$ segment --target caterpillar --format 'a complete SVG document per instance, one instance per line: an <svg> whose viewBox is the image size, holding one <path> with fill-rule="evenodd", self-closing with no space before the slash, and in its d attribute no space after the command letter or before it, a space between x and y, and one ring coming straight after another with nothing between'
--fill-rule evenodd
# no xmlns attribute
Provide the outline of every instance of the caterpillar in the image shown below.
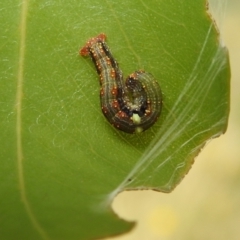
<svg viewBox="0 0 240 240"><path fill-rule="evenodd" d="M144 131L151 127L156 122L160 115L162 107L162 93L159 84L151 74L142 70L136 71L128 76L124 83L123 74L106 43L106 35L102 33L88 40L84 46L80 49L80 55L85 56L90 56L95 66L100 79L100 98L102 111L107 120L116 128L127 133L139 133Z"/></svg>

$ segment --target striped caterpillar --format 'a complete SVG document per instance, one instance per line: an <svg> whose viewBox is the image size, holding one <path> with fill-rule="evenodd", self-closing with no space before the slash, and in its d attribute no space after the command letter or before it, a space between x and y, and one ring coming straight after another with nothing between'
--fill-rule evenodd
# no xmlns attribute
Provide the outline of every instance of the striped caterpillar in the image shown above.
<svg viewBox="0 0 240 240"><path fill-rule="evenodd" d="M160 87L158 83L151 74L141 70L136 71L128 76L124 83L122 72L119 67L118 64L112 55L105 41L106 39L106 35L102 33L96 37L89 39L79 53L83 56L90 56L96 68L100 78L100 83L101 87L100 92L101 107L103 113L106 118L114 127L127 133L139 133L151 127L157 120L160 115L162 106L162 96Z"/></svg>

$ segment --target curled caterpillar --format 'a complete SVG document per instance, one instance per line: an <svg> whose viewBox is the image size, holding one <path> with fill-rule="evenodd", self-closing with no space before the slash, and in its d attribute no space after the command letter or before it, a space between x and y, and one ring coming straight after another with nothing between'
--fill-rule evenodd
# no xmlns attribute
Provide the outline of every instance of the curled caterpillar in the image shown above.
<svg viewBox="0 0 240 240"><path fill-rule="evenodd" d="M128 76L124 83L122 72L119 67L118 64L112 55L105 41L106 39L106 35L102 33L96 37L89 39L79 53L83 56L90 56L96 68L100 78L100 86L101 84L100 95L101 105L102 111L107 120L116 128L127 133L139 133L151 127L157 120L160 115L162 106L162 93L159 84L151 74L142 70L136 71Z"/></svg>

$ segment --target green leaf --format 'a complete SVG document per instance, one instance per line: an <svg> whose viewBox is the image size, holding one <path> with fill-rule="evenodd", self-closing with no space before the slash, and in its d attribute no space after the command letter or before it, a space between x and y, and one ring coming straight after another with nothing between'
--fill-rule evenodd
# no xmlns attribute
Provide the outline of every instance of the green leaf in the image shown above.
<svg viewBox="0 0 240 240"><path fill-rule="evenodd" d="M118 234L129 230L135 225L119 219L110 208L111 201L117 193L125 189L154 189L169 193L181 180L190 168L194 159L208 140L218 136L226 131L229 109L229 83L230 73L227 49L222 46L216 29L206 10L205 1L180 0L158 1L83 1L41 1L10 1L3 0L0 5L0 23L1 27L0 46L1 61L0 115L1 148L0 155L0 239L91 239ZM90 59L79 56L78 52L88 39L102 32L108 36L107 41L125 76L138 69L143 69L153 74L160 83L163 94L163 108L161 116L157 123L144 133L132 135L118 131L108 124L100 110L98 76Z"/></svg>

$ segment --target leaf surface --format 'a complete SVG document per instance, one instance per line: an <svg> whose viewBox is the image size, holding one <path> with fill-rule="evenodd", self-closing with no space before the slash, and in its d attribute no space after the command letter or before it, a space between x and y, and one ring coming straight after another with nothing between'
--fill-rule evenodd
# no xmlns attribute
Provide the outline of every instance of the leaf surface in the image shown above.
<svg viewBox="0 0 240 240"><path fill-rule="evenodd" d="M221 45L217 31L206 10L205 1L180 0L158 1L86 1L41 1L9 1L3 0L0 5L0 23L2 31L0 38L1 69L0 120L1 143L0 158L0 239L54 239L91 239L118 234L130 230L134 224L121 220L112 212L110 205L113 198L117 193L125 189L154 189L169 193L181 180L190 168L194 159L208 140L222 134L226 131L229 109L229 82L230 74L227 50ZM163 93L163 108L161 116L155 125L144 133L131 135L115 130L107 121L102 114L100 109L98 76L90 59L79 56L78 52L88 39L102 32L108 36L107 41L125 76L139 69L143 69L153 74L159 82Z"/></svg>

